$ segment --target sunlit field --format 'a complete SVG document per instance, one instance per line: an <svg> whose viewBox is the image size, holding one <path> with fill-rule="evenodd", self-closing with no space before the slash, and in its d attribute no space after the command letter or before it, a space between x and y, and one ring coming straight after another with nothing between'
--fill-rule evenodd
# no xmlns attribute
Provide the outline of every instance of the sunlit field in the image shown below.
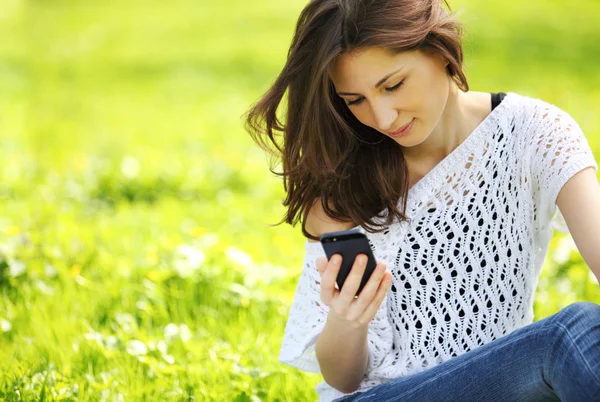
<svg viewBox="0 0 600 402"><path fill-rule="evenodd" d="M271 226L283 216L281 180L269 173L269 160L243 130L242 114L270 86L283 65L297 16L306 2L294 0L224 1L68 1L0 0L0 8L0 246L0 400L145 401L314 401L320 376L300 372L277 362L284 326L302 264L304 241L299 227ZM450 1L465 25L466 72L473 91L515 92L552 102L576 117L596 155L600 159L600 32L596 23L600 5L596 0L507 2ZM536 321L579 299L600 302L599 287L568 236L556 234L536 292Z"/></svg>

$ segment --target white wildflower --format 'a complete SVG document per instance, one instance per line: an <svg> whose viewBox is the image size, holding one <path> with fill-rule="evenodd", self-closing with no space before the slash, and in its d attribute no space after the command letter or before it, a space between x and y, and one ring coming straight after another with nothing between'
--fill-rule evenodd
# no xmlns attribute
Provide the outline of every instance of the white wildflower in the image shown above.
<svg viewBox="0 0 600 402"><path fill-rule="evenodd" d="M228 246L225 250L225 255L228 260L232 263L240 266L244 268L248 269L252 268L253 264L252 257L245 252L232 246Z"/></svg>
<svg viewBox="0 0 600 402"><path fill-rule="evenodd" d="M161 340L157 342L157 348L161 353L162 354L166 354L167 352L167 345L165 341Z"/></svg>
<svg viewBox="0 0 600 402"><path fill-rule="evenodd" d="M137 329L137 324L134 317L130 314L117 312L115 315L115 318L118 324L124 332L131 333L136 327Z"/></svg>
<svg viewBox="0 0 600 402"><path fill-rule="evenodd" d="M181 339L185 344L191 337L191 332L186 324L180 324L179 329L179 334Z"/></svg>
<svg viewBox="0 0 600 402"><path fill-rule="evenodd" d="M140 169L140 165L138 161L134 158L130 156L126 156L121 163L121 172L123 176L129 179L136 178L139 173Z"/></svg>
<svg viewBox="0 0 600 402"><path fill-rule="evenodd" d="M565 278L558 280L555 283L554 289L556 289L560 294L564 294L570 292L572 289L572 283L569 279Z"/></svg>
<svg viewBox="0 0 600 402"><path fill-rule="evenodd" d="M119 339L115 336L112 335L105 337L104 342L105 340L105 345L107 349L116 350L117 348L117 344L119 343Z"/></svg>
<svg viewBox="0 0 600 402"><path fill-rule="evenodd" d="M58 395L58 396L62 397L59 399L64 399L75 396L73 394L78 392L78 388L76 384L73 388L69 387L68 386L59 390Z"/></svg>
<svg viewBox="0 0 600 402"><path fill-rule="evenodd" d="M178 336L179 332L179 328L176 324L172 323L171 323L164 327L164 338L169 342L176 338Z"/></svg>
<svg viewBox="0 0 600 402"><path fill-rule="evenodd" d="M110 390L106 389L103 389L100 393L100 400L101 402L105 402L109 400L108 399L110 395Z"/></svg>
<svg viewBox="0 0 600 402"><path fill-rule="evenodd" d="M12 326L10 322L4 319L0 319L0 327L2 331L3 332L7 332L11 330L12 328Z"/></svg>
<svg viewBox="0 0 600 402"><path fill-rule="evenodd" d="M140 310L144 311L149 309L149 304L144 300L140 300L136 302L136 307Z"/></svg>
<svg viewBox="0 0 600 402"><path fill-rule="evenodd" d="M205 254L200 250L188 245L183 244L177 247L174 254L173 266L178 275L182 278L186 278L190 276L195 272L200 269L200 266L205 262L206 258Z"/></svg>
<svg viewBox="0 0 600 402"><path fill-rule="evenodd" d="M80 184L73 180L68 180L65 184L65 192L67 196L73 199L81 201L84 198L85 194L85 190Z"/></svg>
<svg viewBox="0 0 600 402"><path fill-rule="evenodd" d="M44 382L44 378L46 377L47 373L46 371L42 372L39 372L34 374L31 378L31 382L33 383L37 382L42 383Z"/></svg>
<svg viewBox="0 0 600 402"><path fill-rule="evenodd" d="M219 241L219 236L215 234L211 233L208 233L199 239L199 245L205 249L206 249L210 248L216 245Z"/></svg>
<svg viewBox="0 0 600 402"><path fill-rule="evenodd" d="M167 342L170 342L178 338L184 343L188 341L191 337L191 332L186 324L182 324L178 325L173 323L171 323L164 327L164 337Z"/></svg>
<svg viewBox="0 0 600 402"><path fill-rule="evenodd" d="M148 351L146 346L142 341L136 340L132 340L127 343L126 349L127 353L128 353L133 356L138 356L147 354Z"/></svg>
<svg viewBox="0 0 600 402"><path fill-rule="evenodd" d="M45 264L44 271L45 271L45 275L50 278L53 278L57 276L57 272L54 266L50 264Z"/></svg>
<svg viewBox="0 0 600 402"><path fill-rule="evenodd" d="M13 277L16 277L20 275L25 272L26 268L25 264L23 262L13 259L9 259L8 266L9 264L9 275Z"/></svg>
<svg viewBox="0 0 600 402"><path fill-rule="evenodd" d="M569 260L570 256L573 251L577 250L576 244L571 236L565 236L561 238L558 246L555 251L553 255L555 261L559 264L564 264Z"/></svg>
<svg viewBox="0 0 600 402"><path fill-rule="evenodd" d="M37 288L43 293L50 296L54 294L54 289L41 280L37 280L35 283Z"/></svg>
<svg viewBox="0 0 600 402"><path fill-rule="evenodd" d="M100 346L104 345L103 344L103 339L104 339L103 335L97 332L93 331L85 334L84 335L85 340L94 341Z"/></svg>

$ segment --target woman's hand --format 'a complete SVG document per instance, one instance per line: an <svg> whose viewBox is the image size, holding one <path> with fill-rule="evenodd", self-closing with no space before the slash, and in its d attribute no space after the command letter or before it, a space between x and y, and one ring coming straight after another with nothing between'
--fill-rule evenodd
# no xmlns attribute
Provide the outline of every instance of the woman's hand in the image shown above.
<svg viewBox="0 0 600 402"><path fill-rule="evenodd" d="M358 297L355 297L364 273L368 259L366 255L360 253L356 258L349 274L341 290L336 288L336 279L341 266L342 258L339 254L335 254L328 262L326 257L319 257L316 262L321 279L321 301L330 308L330 314L335 314L335 318L345 321L354 327L363 327L368 325L375 316L390 286L392 279L392 275L383 263L378 263L374 271Z"/></svg>

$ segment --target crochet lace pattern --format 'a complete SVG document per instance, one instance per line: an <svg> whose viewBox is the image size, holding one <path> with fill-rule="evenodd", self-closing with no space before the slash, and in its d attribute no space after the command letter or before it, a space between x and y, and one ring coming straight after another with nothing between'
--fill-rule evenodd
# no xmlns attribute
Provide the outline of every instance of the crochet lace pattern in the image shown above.
<svg viewBox="0 0 600 402"><path fill-rule="evenodd" d="M366 233L377 260L385 262L393 277L392 285L368 329L369 361L366 375L356 392L361 392L386 381L419 372L501 337L533 321L533 297L557 215L556 198L561 188L573 175L587 167L598 168L591 150L579 126L568 113L546 102L509 92L505 98L463 142L410 189L407 200L407 222L395 222L380 233ZM290 311L280 352L280 361L306 371L321 372L313 348L325 324L329 308L320 302L320 280L315 261L324 253L320 243L306 242L304 264ZM321 401L329 401L344 395L323 381L316 387Z"/></svg>

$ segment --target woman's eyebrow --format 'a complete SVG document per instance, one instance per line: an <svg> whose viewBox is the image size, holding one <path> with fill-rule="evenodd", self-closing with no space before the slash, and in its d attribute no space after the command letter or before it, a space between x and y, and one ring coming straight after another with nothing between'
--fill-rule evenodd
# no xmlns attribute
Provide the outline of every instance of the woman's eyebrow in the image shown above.
<svg viewBox="0 0 600 402"><path fill-rule="evenodd" d="M386 75L380 80L379 80L375 86L375 89L379 87L389 79L390 77L404 69L405 65L399 69ZM335 92L339 95L354 96L361 96L363 95L357 93L343 92Z"/></svg>

